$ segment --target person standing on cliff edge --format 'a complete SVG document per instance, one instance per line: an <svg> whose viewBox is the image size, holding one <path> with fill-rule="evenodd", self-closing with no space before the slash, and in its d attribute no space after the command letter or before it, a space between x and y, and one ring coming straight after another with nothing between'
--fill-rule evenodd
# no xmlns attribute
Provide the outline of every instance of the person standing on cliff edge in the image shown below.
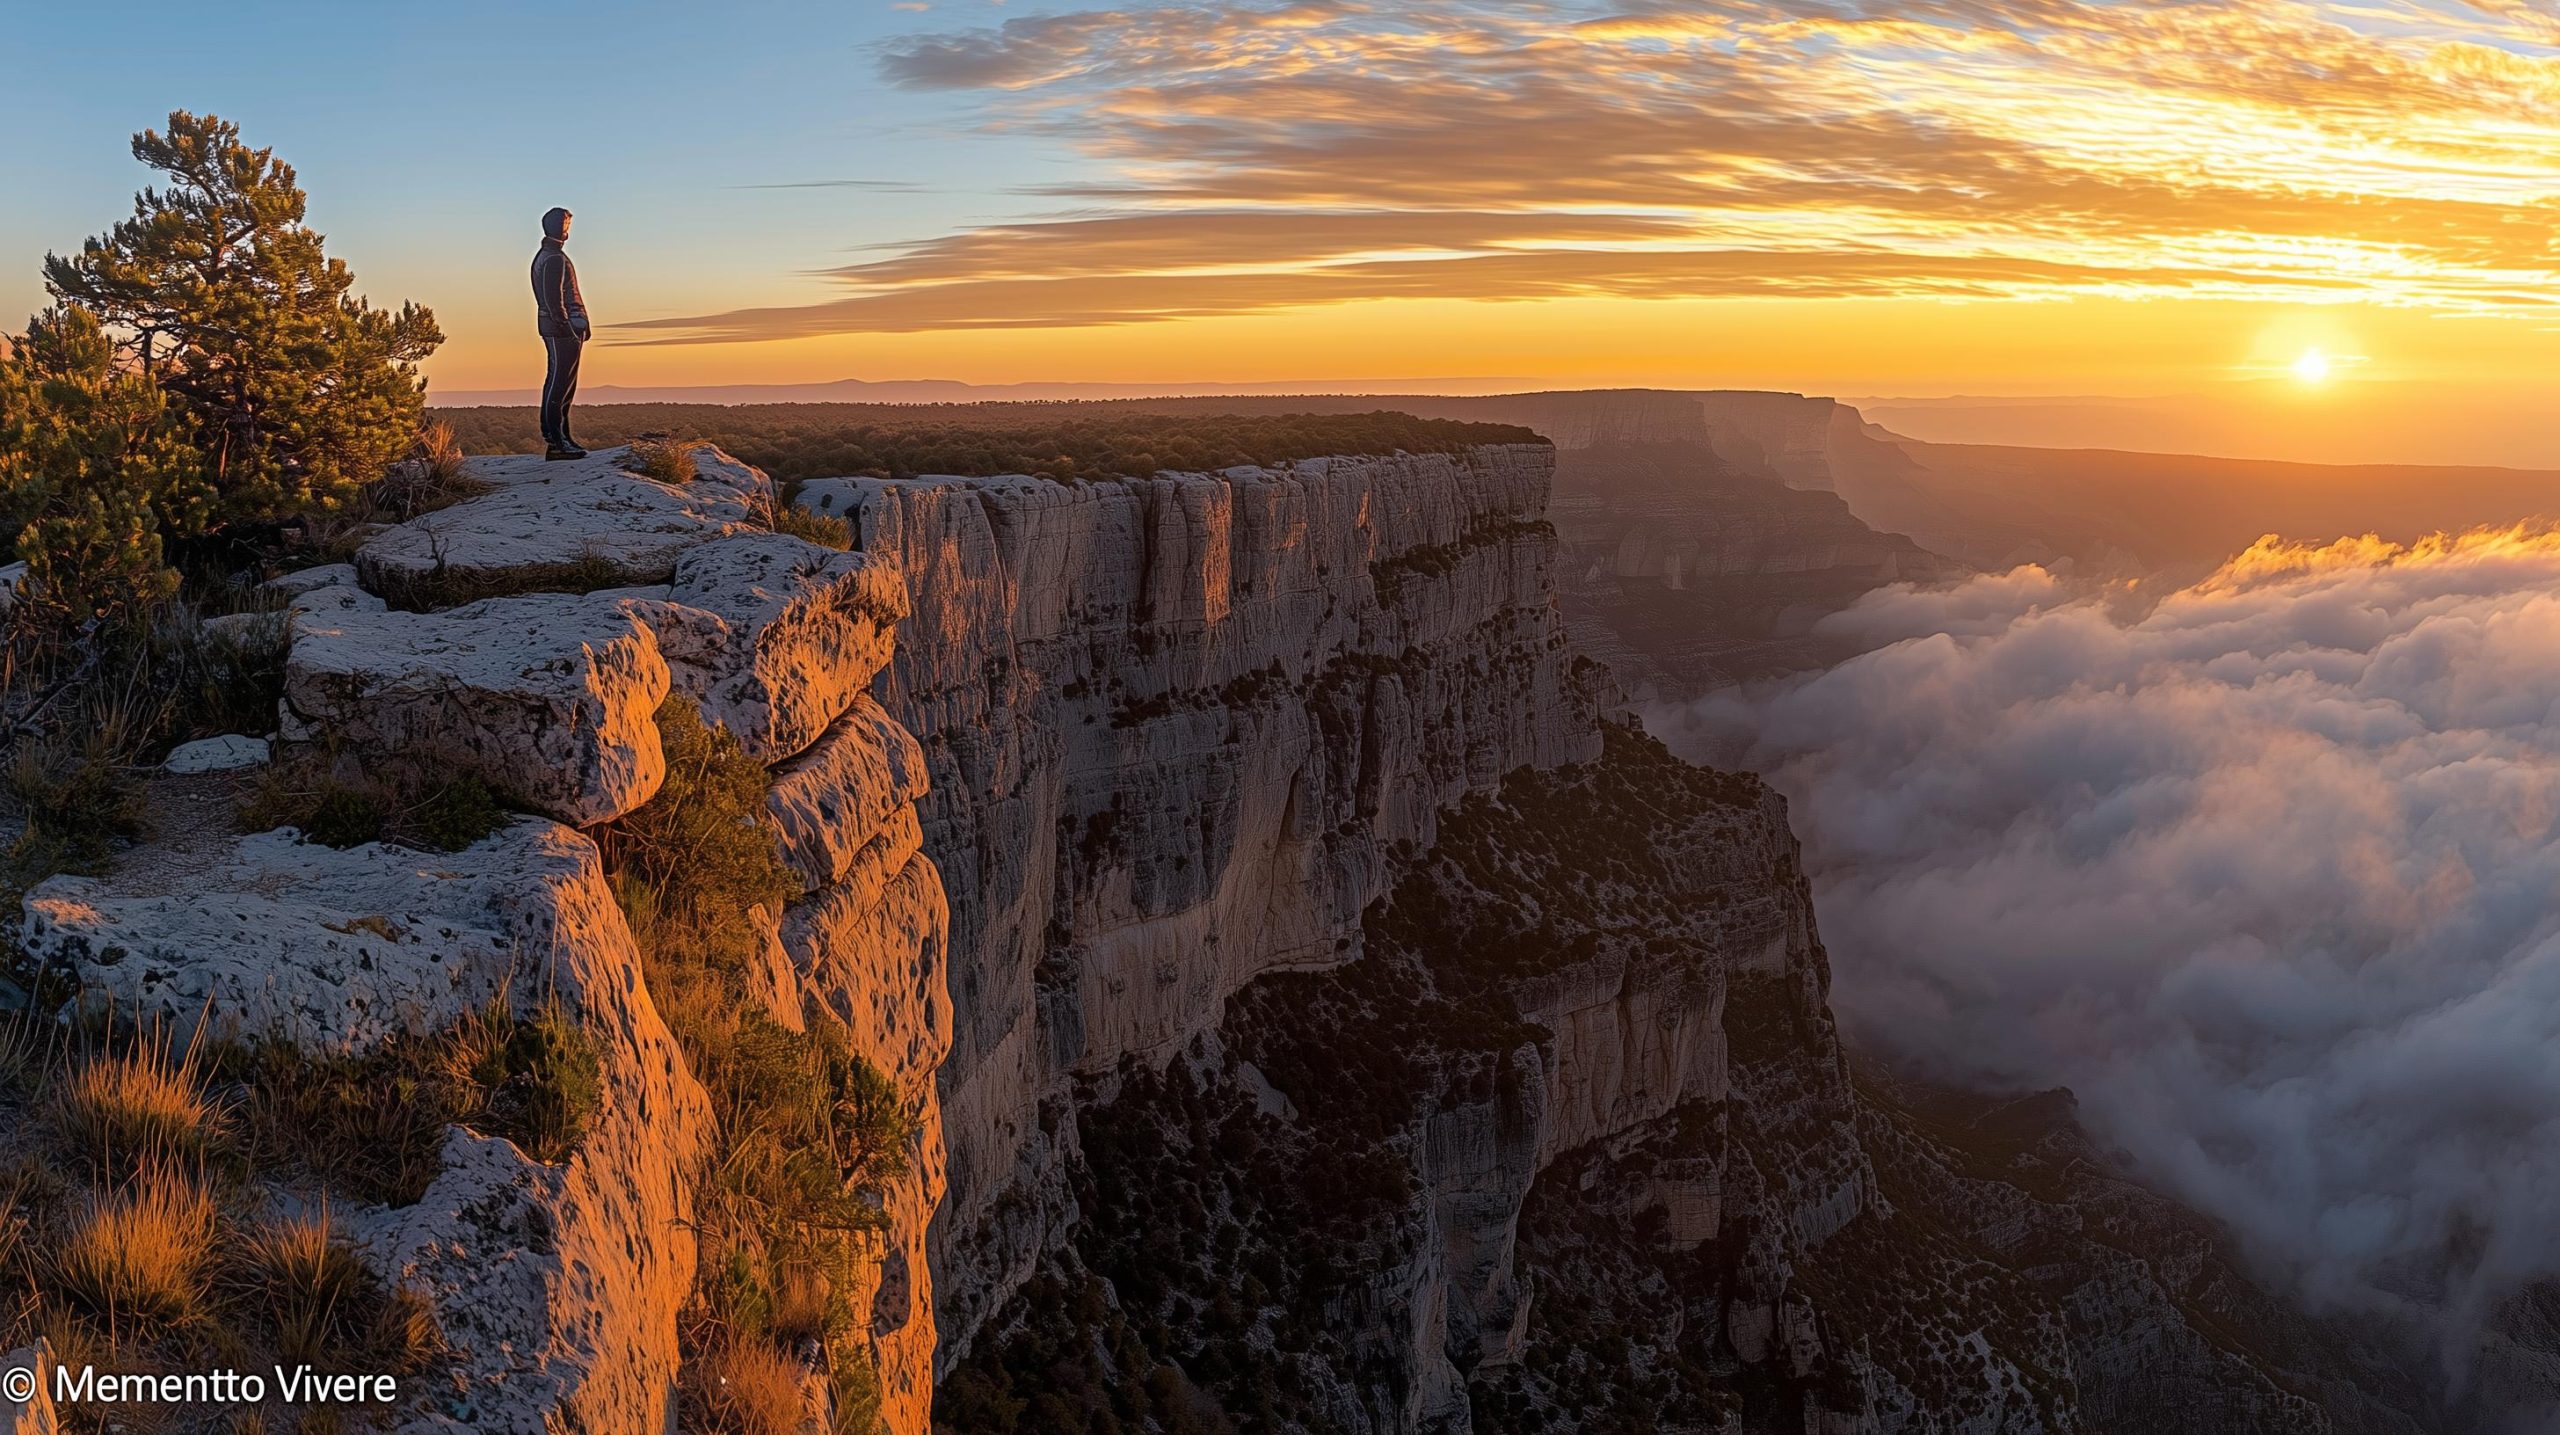
<svg viewBox="0 0 2560 1435"><path fill-rule="evenodd" d="M582 348L592 332L574 267L564 250L573 214L566 208L554 207L542 217L543 238L532 263L531 279L538 310L538 331L549 353L541 407L541 422L548 460L582 458L587 453L569 433L569 413L575 392Z"/></svg>

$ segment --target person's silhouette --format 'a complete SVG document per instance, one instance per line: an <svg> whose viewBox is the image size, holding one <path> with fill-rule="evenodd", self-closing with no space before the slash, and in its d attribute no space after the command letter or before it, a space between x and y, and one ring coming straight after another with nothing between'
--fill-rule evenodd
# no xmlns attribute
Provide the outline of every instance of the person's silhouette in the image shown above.
<svg viewBox="0 0 2560 1435"><path fill-rule="evenodd" d="M567 208L555 207L542 216L543 238L532 263L531 277L538 310L538 329L549 354L541 408L541 423L549 460L585 457L585 451L569 433L569 412L574 396L583 345L592 332L573 264L564 251L572 216Z"/></svg>

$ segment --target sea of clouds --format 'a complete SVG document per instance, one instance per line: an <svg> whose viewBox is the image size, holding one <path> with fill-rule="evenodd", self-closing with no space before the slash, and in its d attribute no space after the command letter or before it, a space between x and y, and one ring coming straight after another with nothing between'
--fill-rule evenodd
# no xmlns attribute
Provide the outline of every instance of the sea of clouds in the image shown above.
<svg viewBox="0 0 2560 1435"><path fill-rule="evenodd" d="M2082 585L2032 567L1942 590L1886 589L1827 621L1872 648L1837 668L1785 685L1647 715L1652 728L1690 756L1758 768L1786 792L1810 862L1841 1015L1856 1038L1942 1077L1997 1087L2072 1087L2087 1121L2156 1184L2230 1224L2263 1263L2319 1308L2392 1312L2436 1330L2456 1382L2486 1316L2522 1283L2560 1269L2560 531L2512 530L2397 546L2366 539L2313 548L2264 542L2201 583L2164 593Z"/></svg>

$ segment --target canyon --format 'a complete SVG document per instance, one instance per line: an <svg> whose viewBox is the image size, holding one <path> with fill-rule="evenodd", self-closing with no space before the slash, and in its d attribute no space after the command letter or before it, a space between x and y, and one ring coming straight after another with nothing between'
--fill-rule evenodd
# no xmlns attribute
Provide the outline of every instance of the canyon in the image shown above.
<svg viewBox="0 0 2560 1435"><path fill-rule="evenodd" d="M2260 1286L2214 1228L2115 1174L2057 1092L1996 1099L1928 1089L1851 1060L1831 1023L1828 960L1784 802L1757 779L1675 759L1630 714L1630 688L1673 691L1821 661L1805 621L1880 582L1963 572L1961 560L1859 523L1845 499L1877 440L1827 399L1636 395L1494 411L1447 399L1429 416L1529 423L1551 437L1077 484L1018 476L817 479L790 491L716 451L671 485L616 461L469 460L485 492L367 538L349 563L283 579L288 667L279 741L477 776L523 814L455 855L190 830L28 893L19 938L38 966L112 1005L335 1051L435 1027L488 1000L567 999L602 1050L599 1118L559 1164L457 1125L424 1198L349 1213L376 1270L430 1300L452 1354L401 1429L634 1431L671 1425L707 1099L659 1013L595 840L667 781L657 713L686 697L769 774L763 821L797 889L754 919L752 984L778 1024L830 1017L891 1083L908 1131L842 1352L874 1370L890 1431L2237 1431L2411 1432L2441 1428L2440 1395L2368 1334L2304 1315ZM1780 591L1704 647L1660 637L1764 584ZM774 530L784 502L848 524L842 553ZM1641 621L1603 598L1643 587ZM840 1414L814 1379L807 1418Z"/></svg>

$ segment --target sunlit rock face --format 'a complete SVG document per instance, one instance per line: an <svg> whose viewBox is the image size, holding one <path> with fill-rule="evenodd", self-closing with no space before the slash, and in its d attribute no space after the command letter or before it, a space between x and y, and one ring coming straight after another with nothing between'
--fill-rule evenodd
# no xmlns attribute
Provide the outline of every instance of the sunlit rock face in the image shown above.
<svg viewBox="0 0 2560 1435"><path fill-rule="evenodd" d="M931 778L922 834L950 892L956 1041L941 1082L952 1175L934 1246L946 1350L957 1348L1020 1284L1075 1217L1062 1172L1073 1151L1076 1085L1132 1059L1157 1067L1217 1021L1227 997L1263 972L1334 965L1358 954L1361 910L1383 891L1396 843L1429 844L1443 806L1519 767L1577 762L1597 751L1595 674L1566 651L1553 597L1553 538L1542 522L1551 458L1544 446L1488 446L1460 454L1304 461L1291 467L1073 486L1033 478L812 483L801 501L852 519L862 549L905 573L912 607L881 690L883 707L920 741Z"/></svg>
<svg viewBox="0 0 2560 1435"><path fill-rule="evenodd" d="M474 776L529 815L459 853L309 846L289 830L243 837L219 851L144 847L104 877L55 879L29 894L19 934L32 956L118 1012L326 1051L361 1051L395 1034L437 1031L490 1000L564 1000L599 1050L600 1098L584 1137L563 1163L536 1162L506 1139L453 1128L423 1198L392 1209L341 1207L380 1275L427 1297L454 1358L397 1422L403 1430L654 1431L675 1428L681 1314L695 1289L694 1194L717 1140L706 1095L654 1005L638 951L586 828L630 813L657 793L666 771L655 715L670 693L684 693L776 775L766 823L802 890L762 924L745 988L787 1027L828 1010L901 1096L913 1132L901 1172L876 1194L886 1218L851 1297L858 1328L830 1358L869 1358L878 1373L884 1425L902 1435L927 1429L936 1335L927 1228L943 1191L937 1076L952 1035L944 894L916 813L927 772L916 742L867 695L906 611L904 578L877 556L832 550L765 528L773 488L763 474L712 450L680 486L628 473L612 451L573 466L472 459L478 495L371 537L355 560L284 585L288 647L281 743L362 769ZM831 1421L825 1382L811 1376L809 1418Z"/></svg>

